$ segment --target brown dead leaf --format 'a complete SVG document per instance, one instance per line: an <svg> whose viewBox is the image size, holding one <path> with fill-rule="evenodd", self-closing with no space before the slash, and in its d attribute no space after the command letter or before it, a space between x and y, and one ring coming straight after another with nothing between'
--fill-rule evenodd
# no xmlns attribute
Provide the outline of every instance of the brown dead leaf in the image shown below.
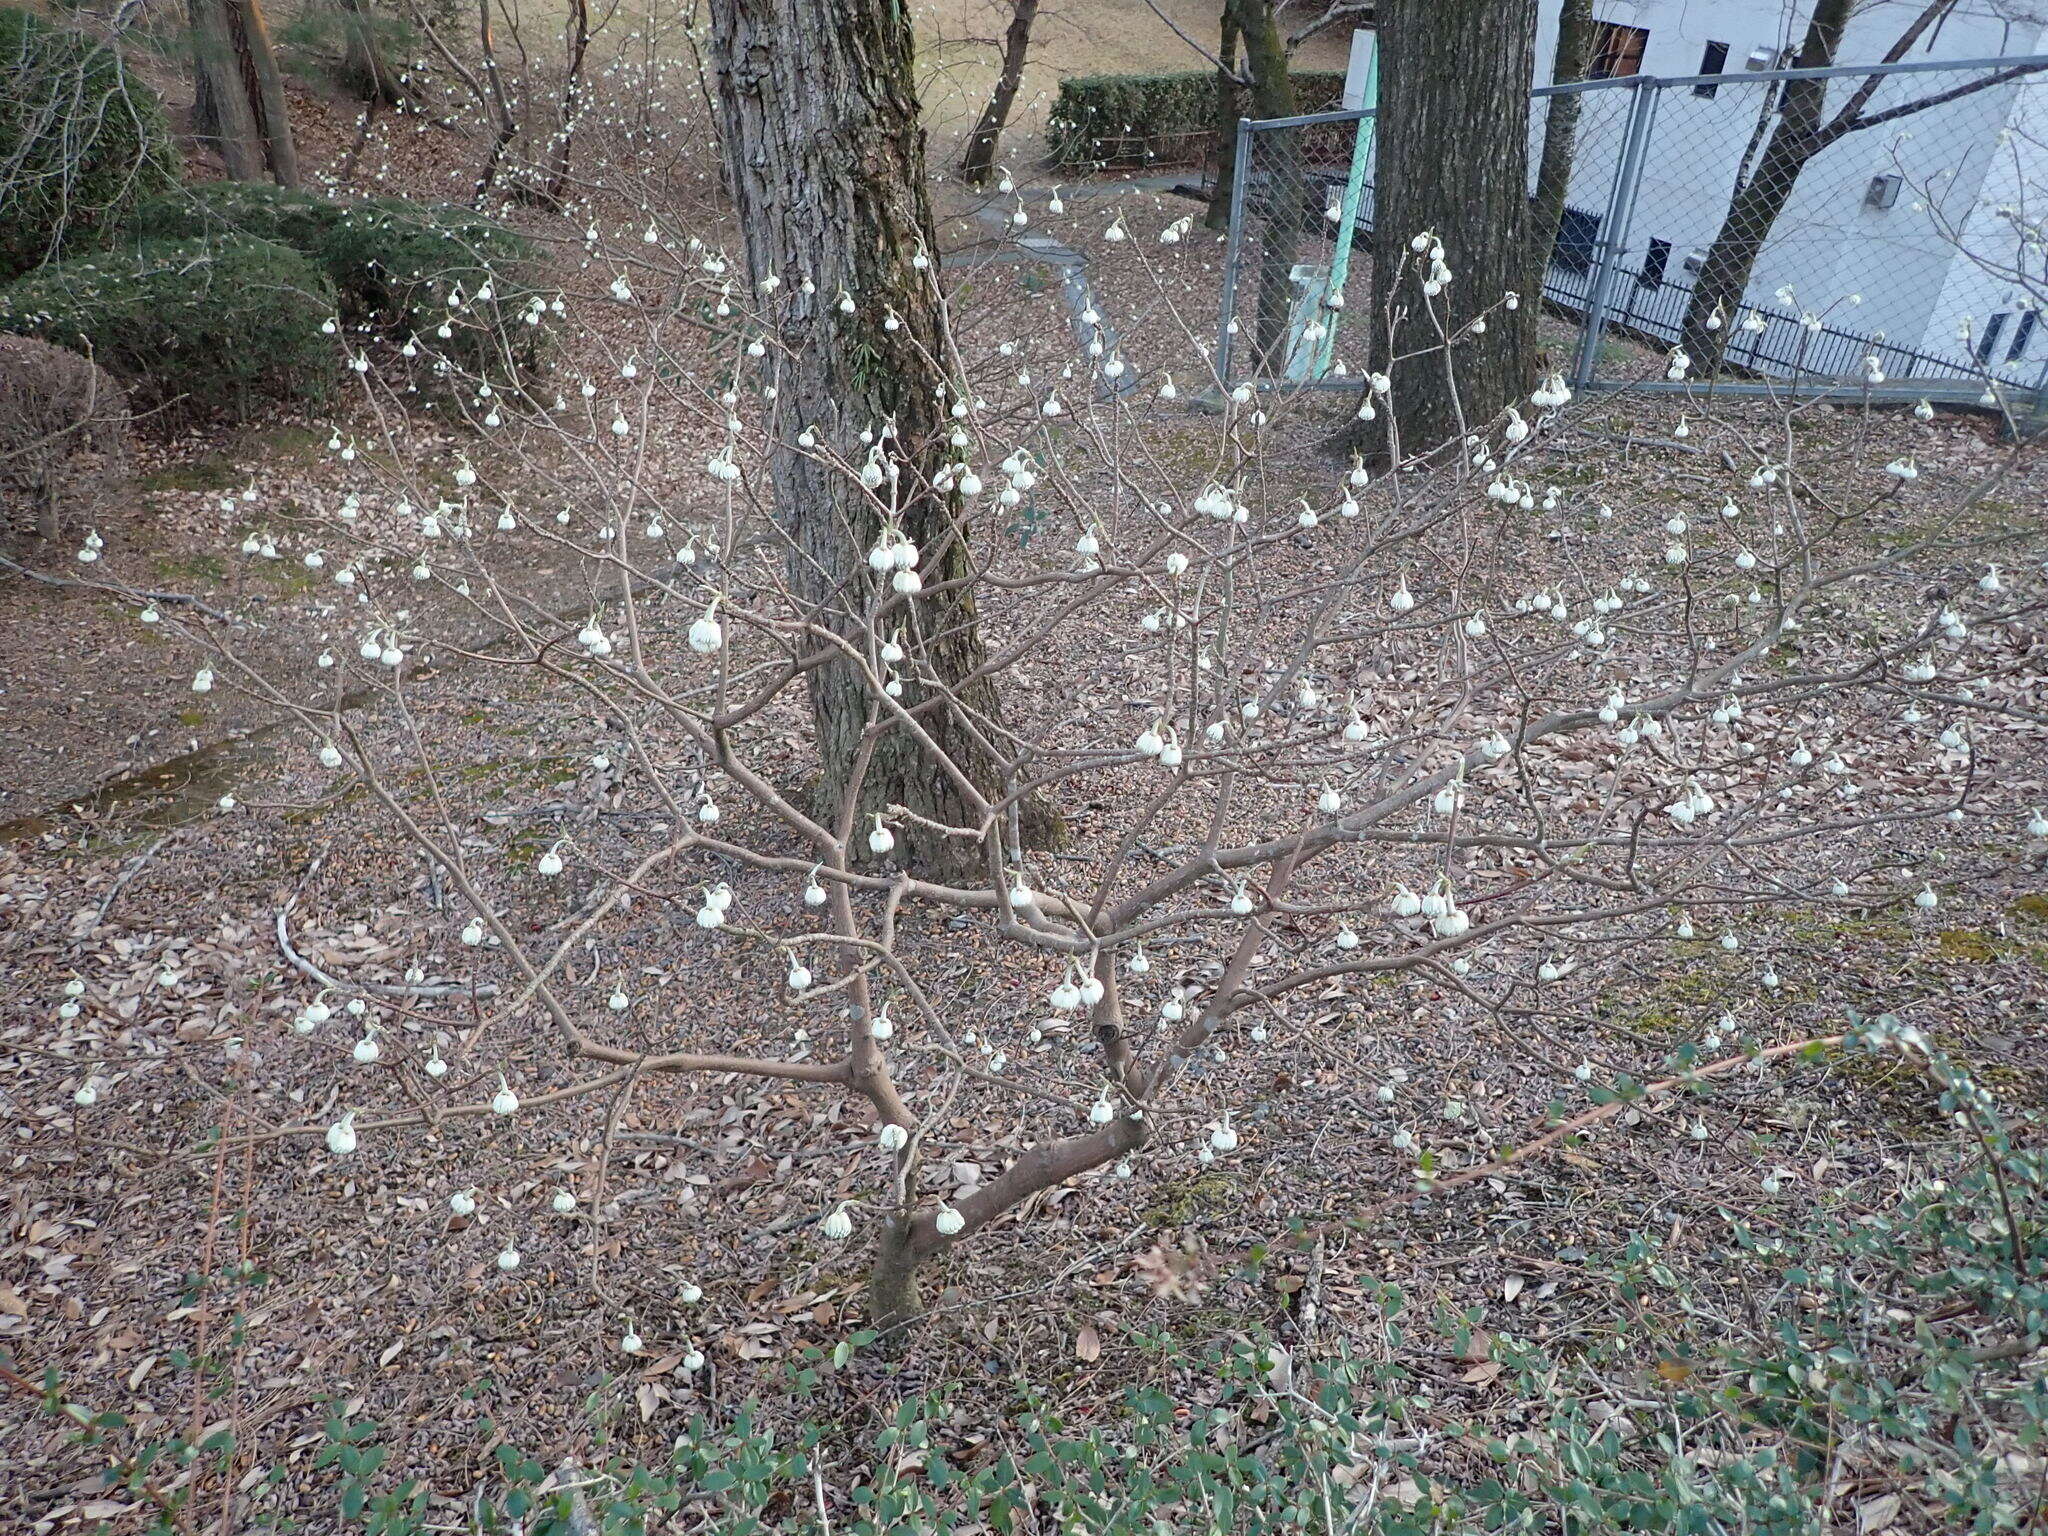
<svg viewBox="0 0 2048 1536"><path fill-rule="evenodd" d="M1101 1342L1097 1329L1092 1325L1083 1325L1076 1335L1074 1348L1076 1357L1085 1363L1092 1363L1098 1360L1101 1354Z"/></svg>

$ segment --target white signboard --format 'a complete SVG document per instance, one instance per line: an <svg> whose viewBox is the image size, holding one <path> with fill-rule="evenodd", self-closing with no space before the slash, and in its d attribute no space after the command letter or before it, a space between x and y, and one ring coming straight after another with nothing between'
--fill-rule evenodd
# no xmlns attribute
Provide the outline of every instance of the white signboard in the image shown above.
<svg viewBox="0 0 2048 1536"><path fill-rule="evenodd" d="M1343 110L1359 110L1365 106L1367 85L1371 72L1373 56L1376 46L1376 33L1368 29L1353 29L1342 102Z"/></svg>

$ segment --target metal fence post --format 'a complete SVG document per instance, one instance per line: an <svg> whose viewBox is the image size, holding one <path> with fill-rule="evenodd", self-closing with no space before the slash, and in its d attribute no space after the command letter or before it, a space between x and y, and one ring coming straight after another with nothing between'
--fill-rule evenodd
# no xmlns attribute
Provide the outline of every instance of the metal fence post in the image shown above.
<svg viewBox="0 0 2048 1536"><path fill-rule="evenodd" d="M1242 116L1237 123L1236 146L1230 197L1229 232L1221 297L1221 310L1215 363L1219 390L1230 390L1233 344L1232 326L1235 320L1235 297L1240 264L1244 222L1243 213L1245 194L1250 169L1254 122Z"/></svg>
<svg viewBox="0 0 2048 1536"><path fill-rule="evenodd" d="M1594 378L1600 341L1611 302L1614 281L1627 241L1638 193L1646 144L1649 138L1661 82L1644 76L1633 90L1624 144L1601 229L1599 261L1590 286L1573 381L1574 388L1583 390Z"/></svg>

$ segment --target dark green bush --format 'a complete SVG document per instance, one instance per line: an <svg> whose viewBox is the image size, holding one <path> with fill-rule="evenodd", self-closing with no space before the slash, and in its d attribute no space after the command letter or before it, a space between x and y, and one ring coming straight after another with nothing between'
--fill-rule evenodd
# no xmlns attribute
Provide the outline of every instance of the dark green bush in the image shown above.
<svg viewBox="0 0 2048 1536"><path fill-rule="evenodd" d="M48 265L0 291L0 331L29 335L88 354L148 402L185 412L244 412L258 399L320 398L338 373L340 352L322 329L335 313L334 285L305 256L277 243L244 238L160 241Z"/></svg>
<svg viewBox="0 0 2048 1536"><path fill-rule="evenodd" d="M7 281L43 261L95 243L138 201L176 184L179 163L157 95L127 69L116 52L84 34L56 26L20 10L0 9L0 281Z"/></svg>
<svg viewBox="0 0 2048 1536"><path fill-rule="evenodd" d="M263 183L222 180L191 184L156 195L138 204L125 223L123 233L138 242L239 237L267 240L290 247L326 266L320 248L349 206L315 192ZM339 290L342 279L330 270Z"/></svg>
<svg viewBox="0 0 2048 1536"><path fill-rule="evenodd" d="M418 341L421 347L477 371L499 372L508 349L516 361L531 349L537 332L524 318L533 306L531 246L512 230L470 210L388 197L346 203L305 191L234 182L192 185L147 201L130 222L130 233L142 240L206 238L229 234L274 241L296 249L321 266L336 287L342 323L352 331ZM463 302L451 309L447 299L458 291Z"/></svg>
<svg viewBox="0 0 2048 1536"><path fill-rule="evenodd" d="M390 335L407 337L475 372L493 372L528 359L541 329L526 322L541 298L532 281L532 248L519 234L471 210L386 197L348 205L322 244L319 258L343 291L347 320Z"/></svg>
<svg viewBox="0 0 2048 1536"><path fill-rule="evenodd" d="M1047 127L1055 166L1197 163L1206 157L1213 142L1216 119L1216 77L1212 71L1191 71L1153 74L1084 76L1064 79ZM1341 101L1344 76L1340 71L1298 71L1290 75L1301 113L1331 110Z"/></svg>

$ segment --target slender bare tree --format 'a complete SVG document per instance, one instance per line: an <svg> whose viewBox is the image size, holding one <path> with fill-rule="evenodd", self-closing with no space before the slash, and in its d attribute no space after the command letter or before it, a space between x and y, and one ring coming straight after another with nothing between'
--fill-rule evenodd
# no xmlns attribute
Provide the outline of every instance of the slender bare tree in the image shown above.
<svg viewBox="0 0 2048 1536"><path fill-rule="evenodd" d="M998 77L989 101L968 137L960 168L962 178L971 186L984 185L991 174L999 142L1006 127L1020 87L1028 54L1032 27L1039 8L1039 0L1012 0L1012 14L1006 32Z"/></svg>
<svg viewBox="0 0 2048 1536"><path fill-rule="evenodd" d="M1759 156L1744 161L1719 228L1705 256L1685 314L1680 343L1695 368L1711 371L1719 366L1758 257L1789 202L1806 167L1825 150L1853 134L1895 122L2037 72L2043 66L2019 64L2003 70L1976 72L1962 82L1874 111L1871 104L1886 76L1872 74L1847 91L1836 111L1827 111L1829 78L1787 78L1764 102L1763 112L1775 118ZM1817 0L1791 67L1817 70L1836 64L1846 27L1862 7L1861 0ZM1956 8L1957 0L1928 0L1886 49L1882 62L1896 63Z"/></svg>

